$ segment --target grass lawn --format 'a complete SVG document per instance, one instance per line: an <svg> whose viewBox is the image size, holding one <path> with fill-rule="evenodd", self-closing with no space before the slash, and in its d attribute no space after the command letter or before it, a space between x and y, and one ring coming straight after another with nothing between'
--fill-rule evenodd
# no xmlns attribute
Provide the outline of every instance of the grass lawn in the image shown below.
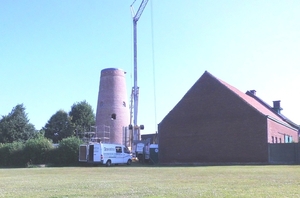
<svg viewBox="0 0 300 198"><path fill-rule="evenodd" d="M76 197L183 197L271 197L300 197L300 166L198 166L176 167L140 166L134 164L130 166L94 167L41 168L0 169L0 197L9 197L13 198L20 197L67 197L71 198Z"/></svg>

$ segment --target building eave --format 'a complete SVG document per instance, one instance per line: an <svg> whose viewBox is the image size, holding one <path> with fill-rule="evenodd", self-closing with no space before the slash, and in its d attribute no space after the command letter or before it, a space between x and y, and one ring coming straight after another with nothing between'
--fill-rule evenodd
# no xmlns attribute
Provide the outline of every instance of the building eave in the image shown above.
<svg viewBox="0 0 300 198"><path fill-rule="evenodd" d="M296 131L297 132L298 132L298 128L296 128L290 125L285 122L279 120L271 116L267 115L266 116L267 118L273 121L275 121L275 122L280 124L286 127Z"/></svg>

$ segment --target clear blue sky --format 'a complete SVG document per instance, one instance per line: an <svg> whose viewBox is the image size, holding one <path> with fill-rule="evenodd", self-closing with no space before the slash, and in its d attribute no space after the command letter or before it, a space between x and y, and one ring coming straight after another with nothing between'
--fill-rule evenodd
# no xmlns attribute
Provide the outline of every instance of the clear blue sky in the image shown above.
<svg viewBox="0 0 300 198"><path fill-rule="evenodd" d="M296 123L300 124L299 108L300 98L299 90L300 58L300 1L254 0L245 1L225 0L162 1L150 0L138 23L138 84L140 88L138 124L145 124L144 134L156 132L156 126L179 101L189 89L206 70L215 76L243 91L255 89L258 96L271 105L273 100L281 100L282 113ZM133 82L133 68L132 21L130 7L133 0L67 0L35 1L31 0L12 1L0 0L0 78L1 82L0 97L0 115L6 115L18 104L23 103L31 123L38 129L42 128L56 111L62 109L69 112L73 103L86 100L96 112L101 69L106 68L120 68L127 71L127 80L128 98ZM136 11L141 1L137 0L135 4ZM154 73L156 89L154 93ZM156 101L155 107L154 94Z"/></svg>

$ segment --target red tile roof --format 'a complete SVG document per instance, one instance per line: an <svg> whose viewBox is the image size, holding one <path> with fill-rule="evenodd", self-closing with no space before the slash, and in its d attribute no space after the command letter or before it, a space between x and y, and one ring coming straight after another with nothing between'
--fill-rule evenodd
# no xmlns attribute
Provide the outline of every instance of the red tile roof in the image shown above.
<svg viewBox="0 0 300 198"><path fill-rule="evenodd" d="M269 108L268 108L254 98L242 92L236 88L222 80L215 77L208 72L206 71L209 74L216 79L225 86L233 92L250 105L258 111L264 115L271 117L279 121L283 122L288 125L292 127L288 122L279 115L275 113Z"/></svg>

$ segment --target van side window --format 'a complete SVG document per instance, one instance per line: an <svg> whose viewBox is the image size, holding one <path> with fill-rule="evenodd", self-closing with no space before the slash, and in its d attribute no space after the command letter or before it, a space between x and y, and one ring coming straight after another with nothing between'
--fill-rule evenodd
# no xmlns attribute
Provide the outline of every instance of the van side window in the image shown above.
<svg viewBox="0 0 300 198"><path fill-rule="evenodd" d="M126 147L124 147L124 153L130 154L130 152L128 148Z"/></svg>
<svg viewBox="0 0 300 198"><path fill-rule="evenodd" d="M116 146L116 153L122 153L122 147L118 146Z"/></svg>

